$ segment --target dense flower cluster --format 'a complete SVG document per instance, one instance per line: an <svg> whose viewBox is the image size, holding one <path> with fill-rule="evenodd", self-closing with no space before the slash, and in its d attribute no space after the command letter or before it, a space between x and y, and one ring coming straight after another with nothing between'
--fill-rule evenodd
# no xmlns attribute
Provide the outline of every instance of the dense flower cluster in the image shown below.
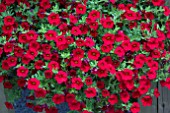
<svg viewBox="0 0 170 113"><path fill-rule="evenodd" d="M8 109L13 109L12 103L18 96L20 89L27 89L31 90L31 94L26 98L30 101L25 105L37 112L46 111L46 113L57 113L58 111L55 105L67 102L70 110L74 110L83 113L124 113L124 111L129 110L133 113L137 113L141 110L137 99L141 98L142 106L148 106L152 105L152 97L158 98L160 94L157 88L153 89L150 86L155 82L159 82L170 90L170 68L168 64L170 60L170 8L165 5L165 0L3 0L0 4L0 65L0 82L3 82L5 90L11 98L5 104Z"/></svg>

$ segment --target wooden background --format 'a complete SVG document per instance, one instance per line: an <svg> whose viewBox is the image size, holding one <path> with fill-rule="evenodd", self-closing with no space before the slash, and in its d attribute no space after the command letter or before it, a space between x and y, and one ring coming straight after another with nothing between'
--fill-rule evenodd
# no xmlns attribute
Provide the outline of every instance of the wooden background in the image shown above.
<svg viewBox="0 0 170 113"><path fill-rule="evenodd" d="M160 85L161 84L156 84L152 86L154 87L158 87L160 93L160 97L158 99L154 98L153 99L153 105L150 107L143 107L141 104L141 112L139 113L170 113L170 90L168 90L168 89L164 87L163 89ZM15 113L14 110L7 110L4 104L5 100L6 102L6 96L5 98L3 85L4 84L0 83L0 113ZM170 0L166 0L168 3L170 7Z"/></svg>
<svg viewBox="0 0 170 113"><path fill-rule="evenodd" d="M166 89L168 88L162 87L161 88L160 84L155 84L151 87L158 87L158 91L159 89L160 94L159 98L154 97L153 100L153 105L149 107L143 107L141 104L141 112L139 113L170 113L170 90Z"/></svg>

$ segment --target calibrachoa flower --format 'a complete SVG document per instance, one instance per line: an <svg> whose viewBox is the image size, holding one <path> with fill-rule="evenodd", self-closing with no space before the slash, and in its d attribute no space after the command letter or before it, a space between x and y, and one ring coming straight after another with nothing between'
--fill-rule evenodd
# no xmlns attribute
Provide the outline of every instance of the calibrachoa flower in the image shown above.
<svg viewBox="0 0 170 113"><path fill-rule="evenodd" d="M85 90L86 97L88 98L92 98L96 96L97 94L96 89L94 88L89 88Z"/></svg>
<svg viewBox="0 0 170 113"><path fill-rule="evenodd" d="M29 70L23 66L22 66L18 68L17 71L17 76L22 77L26 77L28 74Z"/></svg>
<svg viewBox="0 0 170 113"><path fill-rule="evenodd" d="M152 104L152 97L148 95L144 96L141 100L143 106L151 106Z"/></svg>
<svg viewBox="0 0 170 113"><path fill-rule="evenodd" d="M72 88L74 88L78 90L79 90L83 87L83 83L81 78L77 77L79 78L72 78Z"/></svg>
<svg viewBox="0 0 170 113"><path fill-rule="evenodd" d="M79 14L85 14L86 12L86 6L82 4L78 4L76 8L76 13Z"/></svg>
<svg viewBox="0 0 170 113"><path fill-rule="evenodd" d="M39 89L35 90L35 97L40 98L40 97L43 98L46 96L46 90L45 90L41 88L37 88Z"/></svg>
<svg viewBox="0 0 170 113"><path fill-rule="evenodd" d="M118 102L118 98L117 95L113 94L109 96L111 97L108 98L108 102L112 105L114 105Z"/></svg>
<svg viewBox="0 0 170 113"><path fill-rule="evenodd" d="M92 49L88 51L88 58L91 60L98 60L98 59L100 56L100 52L96 49Z"/></svg>
<svg viewBox="0 0 170 113"><path fill-rule="evenodd" d="M7 102L5 102L6 107L9 109L13 109L13 105L11 103Z"/></svg>
<svg viewBox="0 0 170 113"><path fill-rule="evenodd" d="M60 20L59 15L60 14L52 13L48 16L48 22L52 25L59 25L60 24Z"/></svg>
<svg viewBox="0 0 170 113"><path fill-rule="evenodd" d="M140 107L139 103L135 102L134 102L131 107L130 109L132 112L133 113L138 113L140 111Z"/></svg>
<svg viewBox="0 0 170 113"><path fill-rule="evenodd" d="M27 89L33 90L37 90L39 88L40 82L38 79L34 78L30 78L28 81L27 87L29 88Z"/></svg>
<svg viewBox="0 0 170 113"><path fill-rule="evenodd" d="M56 74L55 79L56 80L58 84L60 84L67 81L67 73L63 71L60 71Z"/></svg>
<svg viewBox="0 0 170 113"><path fill-rule="evenodd" d="M6 107L10 109L13 108L12 103L16 98L22 89L27 89L32 90L32 94L26 98L32 100L25 105L37 112L41 112L44 108L47 113L57 113L58 109L54 105L67 102L70 110L75 110L81 113L96 113L100 112L105 113L123 113L128 110L133 113L140 113L140 105L134 100L141 99L142 106L152 106L152 96L158 98L160 95L158 87L151 87L153 81L160 82L161 86L170 89L170 74L169 60L170 48L169 44L170 34L170 9L166 4L165 0L142 0L142 5L140 0L112 0L96 1L84 0L80 1L70 0L57 0L57 3L53 0L28 1L20 0L1 0L0 7L0 16L1 14L0 28L0 81L7 90L11 90L8 95L14 95L10 97L9 102L7 99ZM14 89L16 93L12 93ZM128 107L124 107L125 103Z"/></svg>
<svg viewBox="0 0 170 113"><path fill-rule="evenodd" d="M60 104L64 102L65 100L64 95L62 94L56 94L52 97L52 101L56 104Z"/></svg>
<svg viewBox="0 0 170 113"><path fill-rule="evenodd" d="M76 101L78 100L74 100L68 103L70 110L78 110L76 111L80 110L80 106L81 108L80 104L81 106L80 102Z"/></svg>

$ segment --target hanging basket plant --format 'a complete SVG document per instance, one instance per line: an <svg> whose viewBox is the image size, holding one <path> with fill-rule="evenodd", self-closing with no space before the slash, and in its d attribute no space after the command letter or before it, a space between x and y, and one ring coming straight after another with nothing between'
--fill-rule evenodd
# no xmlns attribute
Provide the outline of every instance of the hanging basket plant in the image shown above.
<svg viewBox="0 0 170 113"><path fill-rule="evenodd" d="M152 89L150 84L160 82L164 86L170 89L170 36L170 9L166 4L166 0L0 0L0 78L0 82L3 82L8 99L6 103L7 108L12 109L14 101L21 97L21 91L26 89L30 91L26 105L30 108L37 112L46 111L46 113L57 113L58 111L55 106L66 102L70 110L69 113L98 113L123 113L130 110L133 113L138 113L140 110L140 106L137 100L140 98L143 106L151 106L153 96L157 97L160 95L157 88Z"/></svg>

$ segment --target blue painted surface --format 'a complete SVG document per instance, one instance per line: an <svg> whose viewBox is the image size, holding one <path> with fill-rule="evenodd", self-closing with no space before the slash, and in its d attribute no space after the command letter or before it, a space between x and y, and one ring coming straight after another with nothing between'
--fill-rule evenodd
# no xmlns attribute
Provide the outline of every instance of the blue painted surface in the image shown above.
<svg viewBox="0 0 170 113"><path fill-rule="evenodd" d="M23 90L21 93L22 97L20 99L16 100L14 105L15 111L15 113L37 113L35 112L31 109L27 107L25 106L27 105L25 105L28 100L27 101L26 96L30 95L29 94L29 90Z"/></svg>
<svg viewBox="0 0 170 113"><path fill-rule="evenodd" d="M16 100L14 105L15 111L15 113L37 113L35 112L31 109L27 107L26 108L26 104L25 106L26 102L30 101L25 98L29 95L30 91L28 90L24 90L21 92L22 94L21 93L22 97L20 99ZM61 104L56 106L58 109L58 113L67 113L69 110L68 104L67 103L63 103Z"/></svg>

